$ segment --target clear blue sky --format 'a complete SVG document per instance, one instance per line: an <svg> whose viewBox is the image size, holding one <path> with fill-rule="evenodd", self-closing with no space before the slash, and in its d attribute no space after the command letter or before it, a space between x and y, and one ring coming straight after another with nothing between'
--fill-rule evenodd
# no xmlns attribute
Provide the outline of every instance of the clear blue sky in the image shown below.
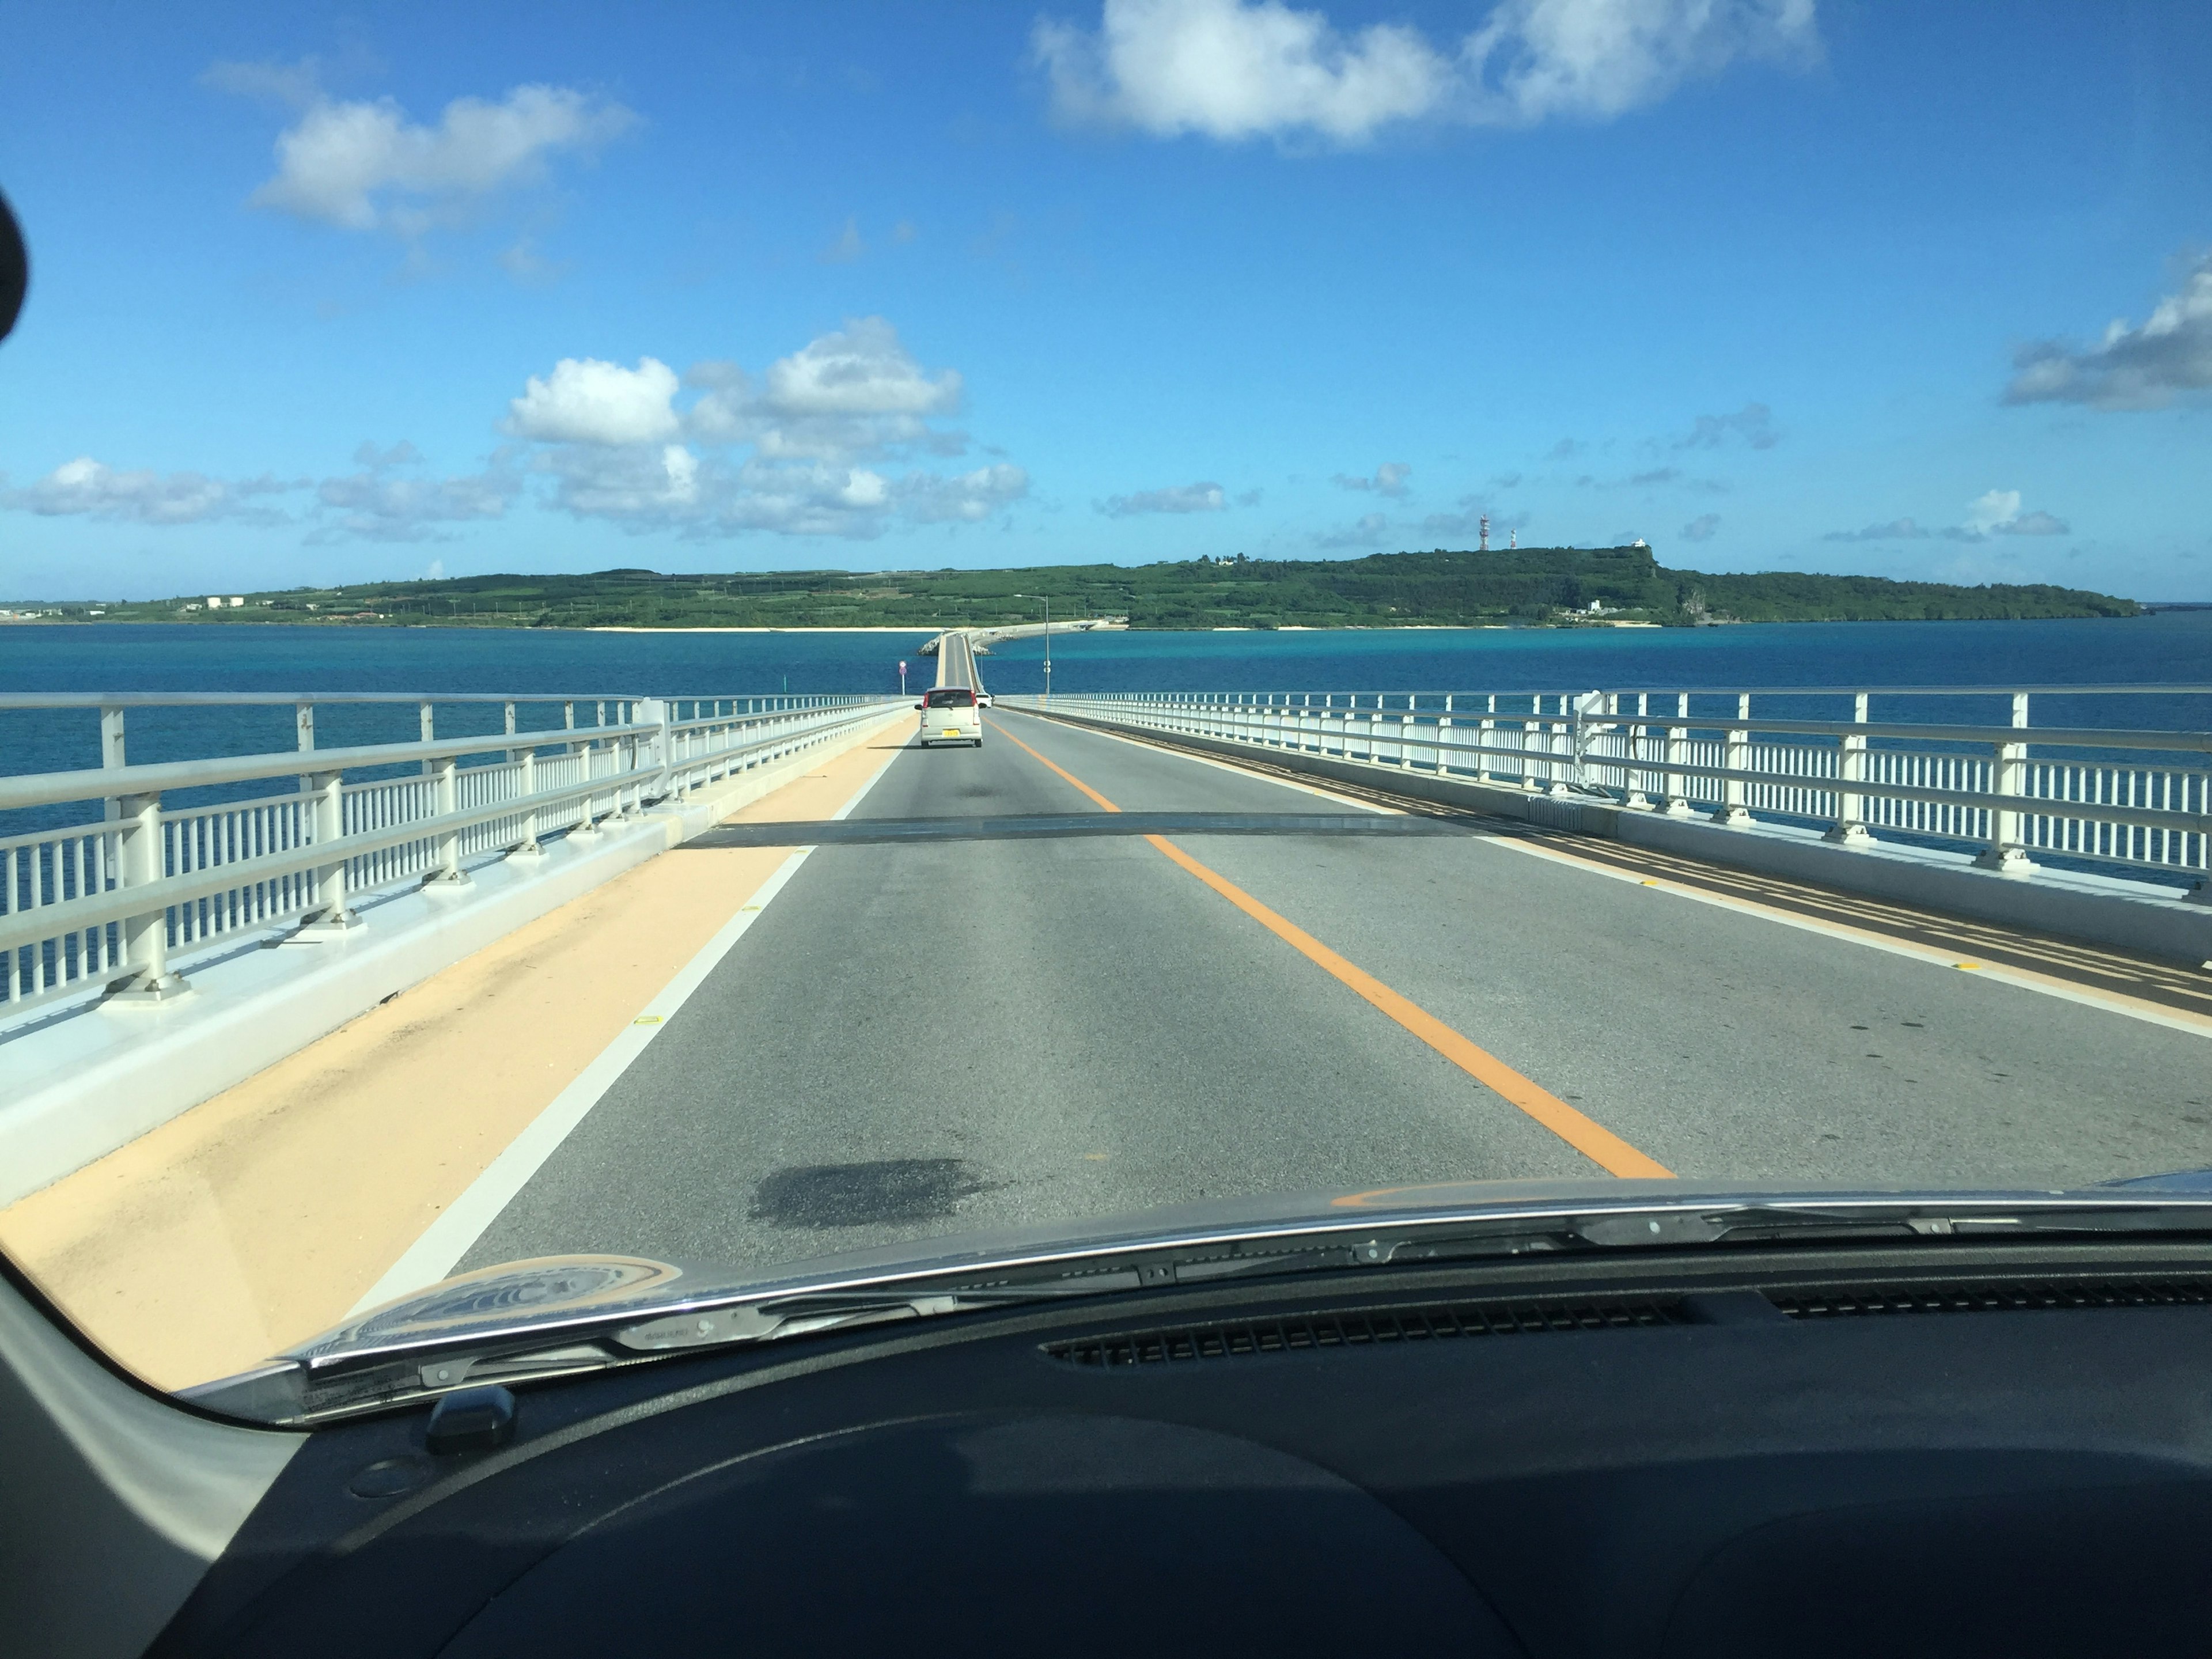
<svg viewBox="0 0 2212 1659"><path fill-rule="evenodd" d="M119 597L488 569L906 568L1472 546L1479 513L1530 545L1647 539L1672 564L2065 582L2154 599L2212 596L2212 5L1852 3L1832 0L1514 0L1492 4L1066 0L1038 6L13 5L0 64L0 177L32 244L31 301L0 356L0 596Z"/></svg>

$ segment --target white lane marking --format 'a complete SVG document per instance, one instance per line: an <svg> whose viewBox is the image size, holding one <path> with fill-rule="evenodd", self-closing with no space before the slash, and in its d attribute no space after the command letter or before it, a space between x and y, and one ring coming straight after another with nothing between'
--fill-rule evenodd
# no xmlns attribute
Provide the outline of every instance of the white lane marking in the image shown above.
<svg viewBox="0 0 2212 1659"><path fill-rule="evenodd" d="M696 992L817 848L811 844L794 849L744 905L646 1006L634 1020L519 1134L353 1307L349 1318L447 1278L478 1239ZM857 807L902 750L893 750L830 820L842 821Z"/></svg>
<svg viewBox="0 0 2212 1659"><path fill-rule="evenodd" d="M1948 969L1956 969L1960 952L1888 939L1844 925L1797 915L1749 901L1618 870L1511 838L1485 837L1489 843L1615 881L1650 887L1660 892L1832 939ZM2200 1036L2212 1037L2212 1020L2112 994L2072 986L2002 964L1977 960L1974 970L1977 976Z"/></svg>
<svg viewBox="0 0 2212 1659"><path fill-rule="evenodd" d="M1247 767L1211 757L1163 747L1103 728L1048 721L1060 729L1086 733L1127 744L1155 755L1185 760L1233 774L1249 781L1273 784L1379 816L1407 816L1401 810L1340 794L1322 787L1255 772ZM1026 710L1004 711L1027 714ZM1034 715L1030 717L1049 720L1046 716Z"/></svg>

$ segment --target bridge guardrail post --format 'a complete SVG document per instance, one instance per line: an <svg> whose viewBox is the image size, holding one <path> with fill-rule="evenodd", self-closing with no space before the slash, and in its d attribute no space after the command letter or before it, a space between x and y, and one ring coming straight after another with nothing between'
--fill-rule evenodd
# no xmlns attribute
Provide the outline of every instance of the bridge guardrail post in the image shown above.
<svg viewBox="0 0 2212 1659"><path fill-rule="evenodd" d="M1846 734L1839 741L1838 766L1839 784L1837 820L1823 838L1831 843L1862 848L1871 844L1873 837L1864 823L1865 796L1848 786L1865 781L1868 757L1868 741L1863 732ZM1869 719L1869 694L1863 691L1854 694L1853 723L1864 726Z"/></svg>
<svg viewBox="0 0 2212 1659"><path fill-rule="evenodd" d="M102 705L100 710L102 768L111 770L126 766L125 710L121 705ZM106 884L115 885L122 880L118 836L112 834L103 836L101 878ZM121 797L110 795L102 801L102 821L112 824L118 823L122 816Z"/></svg>
<svg viewBox="0 0 2212 1659"><path fill-rule="evenodd" d="M666 698L641 699L633 705L631 723L658 726L657 732L641 741L649 751L637 769L651 767L656 775L651 786L653 799L663 799L673 792L672 707ZM639 802L641 807L647 785L638 785Z"/></svg>
<svg viewBox="0 0 2212 1659"><path fill-rule="evenodd" d="M361 919L347 903L347 872L344 860L313 866L316 900L301 918L301 932L342 932L361 925ZM343 772L331 771L313 774L309 778L311 842L331 843L344 837Z"/></svg>
<svg viewBox="0 0 2212 1659"><path fill-rule="evenodd" d="M1741 693L1737 696L1736 725L1727 730L1723 754L1723 766L1728 775L1723 781L1722 805L1713 816L1713 822L1722 827L1743 828L1753 823L1747 805L1747 787L1744 775L1750 769L1750 693Z"/></svg>
<svg viewBox="0 0 2212 1659"><path fill-rule="evenodd" d="M296 748L302 753L312 751L316 746L315 708L311 702L301 702L295 706L295 720ZM299 791L302 795L311 793L313 787L311 775L303 772L298 778Z"/></svg>
<svg viewBox="0 0 2212 1659"><path fill-rule="evenodd" d="M2013 808L1995 808L1989 811L1990 830L1986 849L1975 860L1976 866L2012 875L2027 875L2036 868L2023 843L2024 815ZM2017 798L2023 795L2027 769L2027 744L2013 742L1994 744L1990 793L1997 797ZM2028 693L2017 691L2011 696L2010 726L2024 729L2028 724Z"/></svg>
<svg viewBox="0 0 2212 1659"><path fill-rule="evenodd" d="M125 1003L154 1003L173 999L190 988L187 981L167 966L167 909L159 906L147 912L130 915L120 923L122 975L106 986L109 999ZM151 793L124 795L117 799L116 872L118 885L126 889L161 881L165 873L164 835L161 794Z"/></svg>
<svg viewBox="0 0 2212 1659"><path fill-rule="evenodd" d="M1649 811L1652 805L1645 786L1650 774L1646 766L1650 744L1650 729L1639 723L1631 727L1625 747L1630 767L1624 771L1623 805L1632 810ZM1639 722L1649 716L1649 693L1638 693L1635 713ZM1619 695L1613 694L1610 702L1613 712L1619 712Z"/></svg>
<svg viewBox="0 0 2212 1659"><path fill-rule="evenodd" d="M1559 717L1539 722L1544 739L1546 794L1563 797L1573 793L1563 771L1579 774L1578 741L1580 714L1578 707L1571 713L1569 696L1559 694ZM1537 697L1537 708L1541 713L1541 694ZM1566 765L1562 767L1563 745Z"/></svg>
<svg viewBox="0 0 2212 1659"><path fill-rule="evenodd" d="M460 865L460 831L450 828L441 830L434 839L439 867L424 878L425 888L448 891L471 885L471 878ZM432 769L434 810L439 817L448 818L459 811L458 757L449 756L425 763Z"/></svg>
<svg viewBox="0 0 2212 1659"><path fill-rule="evenodd" d="M613 808L610 817L624 822L638 816L643 787L621 781L636 768L640 740L634 735L623 735L610 739L615 781L612 792ZM635 719L636 705L617 699L614 704L615 724L626 726Z"/></svg>
<svg viewBox="0 0 2212 1659"><path fill-rule="evenodd" d="M538 839L538 820L537 810L537 758L535 747L520 750L520 794L525 805L522 838L508 853L511 857L535 858L543 855L544 849Z"/></svg>
<svg viewBox="0 0 2212 1659"><path fill-rule="evenodd" d="M1683 769L1688 738L1688 729L1686 725L1669 726L1665 732L1662 762L1663 784L1663 803L1660 810L1666 816L1680 817L1692 815ZM1675 718L1687 721L1689 697L1686 692L1676 693Z"/></svg>

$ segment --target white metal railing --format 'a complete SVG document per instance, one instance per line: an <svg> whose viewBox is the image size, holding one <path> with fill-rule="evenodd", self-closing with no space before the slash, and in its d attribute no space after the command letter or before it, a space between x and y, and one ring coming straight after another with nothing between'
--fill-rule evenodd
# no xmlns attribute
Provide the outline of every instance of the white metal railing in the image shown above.
<svg viewBox="0 0 2212 1659"><path fill-rule="evenodd" d="M1744 827L1760 817L1822 827L1832 842L1858 845L1880 836L1973 846L1983 866L2025 874L2038 854L2142 877L2180 880L2204 896L2212 859L2212 730L2206 729L2212 686L1941 687L1634 692L1432 694L1062 693L1050 699L1049 712L1110 724L1461 777L1557 796L1604 796L1619 805ZM2144 696L2173 700L2192 710L2188 729L2137 730L2121 716ZM1936 700L1996 700L2003 722L1896 717ZM2032 697L2084 699L2100 723L2037 727L2029 722ZM1850 710L1847 719L1807 718L1826 699ZM1037 697L1007 697L1009 705L1046 708ZM1876 699L1887 719L1869 716Z"/></svg>
<svg viewBox="0 0 2212 1659"><path fill-rule="evenodd" d="M356 898L408 884L455 890L468 885L467 864L489 854L535 857L550 835L593 836L601 823L784 757L902 704L898 698L823 696L692 699L376 694L0 694L0 710L99 711L102 767L0 776L0 812L59 814L80 820L0 836L0 1021L58 1000L101 993L155 1000L184 988L178 969L195 953L238 943L240 934L287 922L338 930L357 925ZM293 750L133 765L125 758L125 711L151 706L227 707L291 704L299 741ZM420 706L419 740L325 749L314 745L317 704L413 702ZM465 738L437 738L434 710L441 704L502 703L503 730ZM166 804L164 798L283 778L283 792L194 804ZM562 726L518 730L517 704L560 706ZM595 718L577 725L580 705Z"/></svg>

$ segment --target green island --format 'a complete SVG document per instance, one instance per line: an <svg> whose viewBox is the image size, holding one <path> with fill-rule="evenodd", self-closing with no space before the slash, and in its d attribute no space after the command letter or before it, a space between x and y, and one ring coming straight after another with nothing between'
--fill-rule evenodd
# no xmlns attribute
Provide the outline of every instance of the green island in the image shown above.
<svg viewBox="0 0 2212 1659"><path fill-rule="evenodd" d="M941 628L1036 622L1048 599L1054 617L1117 617L1136 629L1691 625L1740 622L1967 620L2136 616L2133 600L2049 585L1958 585L1790 572L1722 574L1662 568L1647 545L1608 548L1406 552L1328 562L1209 558L1137 566L1085 565L859 574L839 571L672 574L629 568L576 575L496 574L125 602L17 602L12 619L585 628Z"/></svg>

